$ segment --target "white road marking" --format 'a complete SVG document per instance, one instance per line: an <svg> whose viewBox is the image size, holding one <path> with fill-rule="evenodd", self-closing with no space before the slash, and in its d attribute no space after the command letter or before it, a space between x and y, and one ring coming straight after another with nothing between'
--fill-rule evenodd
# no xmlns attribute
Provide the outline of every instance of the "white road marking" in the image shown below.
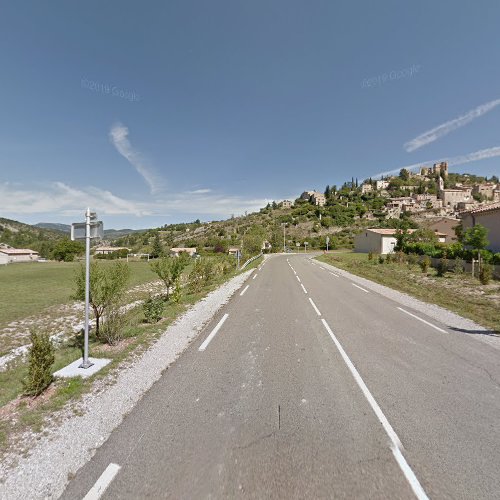
<svg viewBox="0 0 500 500"><path fill-rule="evenodd" d="M398 464L418 499L420 500L429 499L412 470L404 458L401 452L402 445L399 438L383 413L378 404L372 395L352 362L346 353L326 321L322 319L322 323L332 339L356 382L360 388L375 414L386 432L392 443L391 449Z"/></svg>
<svg viewBox="0 0 500 500"><path fill-rule="evenodd" d="M354 283L351 283L353 286L365 292L365 293L369 293L369 291Z"/></svg>
<svg viewBox="0 0 500 500"><path fill-rule="evenodd" d="M309 296L309 300L312 306L316 312L318 316L321 316L321 314L319 310L311 298Z"/></svg>
<svg viewBox="0 0 500 500"><path fill-rule="evenodd" d="M83 500L97 500L103 495L105 491L121 468L120 466L116 464L110 463L98 479L94 485L85 496Z"/></svg>
<svg viewBox="0 0 500 500"><path fill-rule="evenodd" d="M303 284L301 282L301 286L305 294L306 293L307 294L308 293Z"/></svg>
<svg viewBox="0 0 500 500"><path fill-rule="evenodd" d="M297 275L295 276L299 283L302 281L300 279Z"/></svg>
<svg viewBox="0 0 500 500"><path fill-rule="evenodd" d="M258 274L255 274L252 279L254 280L254 278L255 280Z"/></svg>
<svg viewBox="0 0 500 500"><path fill-rule="evenodd" d="M249 286L250 285L247 285L240 294L240 296L243 296L246 291L248 290Z"/></svg>
<svg viewBox="0 0 500 500"><path fill-rule="evenodd" d="M340 276L330 271L329 272L330 274L336 277L338 277Z"/></svg>
<svg viewBox="0 0 500 500"><path fill-rule="evenodd" d="M398 307L399 310L412 317L424 323L440 332L448 334L447 330L442 329L431 323L407 311L400 307Z"/></svg>
<svg viewBox="0 0 500 500"><path fill-rule="evenodd" d="M229 315L226 312L219 322L199 348L199 351L204 351L210 342L219 330Z"/></svg>

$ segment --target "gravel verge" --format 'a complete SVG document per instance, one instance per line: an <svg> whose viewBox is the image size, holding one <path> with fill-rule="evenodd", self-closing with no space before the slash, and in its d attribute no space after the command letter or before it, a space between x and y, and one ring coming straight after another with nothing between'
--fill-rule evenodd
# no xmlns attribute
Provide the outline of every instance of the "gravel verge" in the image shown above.
<svg viewBox="0 0 500 500"><path fill-rule="evenodd" d="M493 335L491 331L469 319L463 317L449 310L437 305L424 302L403 292L398 291L370 280L350 273L344 270L327 263L317 260L319 264L356 283L372 291L380 294L400 304L411 308L453 329L474 331L475 332L484 332L484 335L473 335L472 337L488 344L500 350L500 337Z"/></svg>
<svg viewBox="0 0 500 500"><path fill-rule="evenodd" d="M30 449L26 457L13 452L7 455L0 466L0 498L9 500L20 499L56 499L62 494L70 476L88 461L146 392L161 376L164 370L176 360L217 312L243 284L254 269L252 269L235 277L212 292L193 306L165 331L163 335L143 354L96 382L92 392L88 393L77 403L53 415L51 419L54 423L47 428L43 434L26 433L21 439L19 449Z"/></svg>

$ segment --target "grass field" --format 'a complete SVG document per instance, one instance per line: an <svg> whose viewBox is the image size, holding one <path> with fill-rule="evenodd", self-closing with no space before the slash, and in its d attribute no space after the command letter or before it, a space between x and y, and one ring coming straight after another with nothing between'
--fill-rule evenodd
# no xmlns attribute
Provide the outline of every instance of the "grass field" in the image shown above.
<svg viewBox="0 0 500 500"><path fill-rule="evenodd" d="M48 263L23 263L0 266L0 328L6 326L9 322L39 313L50 306L71 302L71 296L74 292L75 273L80 267L81 263ZM156 275L151 271L148 262L129 262L131 271L130 282L130 287L156 279ZM110 265L112 261L101 261L102 265Z"/></svg>
<svg viewBox="0 0 500 500"><path fill-rule="evenodd" d="M469 274L448 272L442 277L438 277L435 269L431 268L423 274L419 266L406 263L401 264L393 262L380 264L376 254L371 262L365 254L347 251L321 255L319 259L351 273L371 280L399 291L407 293L425 302L441 306L473 320L479 324L500 334L500 282L494 280L488 285L481 285L477 279L472 278Z"/></svg>

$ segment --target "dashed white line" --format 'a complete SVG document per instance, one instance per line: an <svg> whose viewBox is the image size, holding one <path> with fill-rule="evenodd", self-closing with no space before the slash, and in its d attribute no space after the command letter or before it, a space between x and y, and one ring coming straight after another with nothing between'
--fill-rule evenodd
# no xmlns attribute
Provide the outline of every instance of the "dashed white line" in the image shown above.
<svg viewBox="0 0 500 500"><path fill-rule="evenodd" d="M309 300L311 304L318 316L321 316L321 314L319 310L311 298L309 296Z"/></svg>
<svg viewBox="0 0 500 500"><path fill-rule="evenodd" d="M200 351L204 351L210 342L212 340L228 317L228 315L226 312L219 322L206 339L201 345L198 350Z"/></svg>
<svg viewBox="0 0 500 500"><path fill-rule="evenodd" d="M447 330L442 329L431 323L423 319L400 307L398 307L399 310L412 317L424 323L440 332L448 334Z"/></svg>
<svg viewBox="0 0 500 500"><path fill-rule="evenodd" d="M250 285L247 285L240 294L240 296L243 296L246 291L248 290L249 286Z"/></svg>
<svg viewBox="0 0 500 500"><path fill-rule="evenodd" d="M118 464L110 463L98 479L94 485L85 496L83 500L97 500L103 495L105 491L121 468Z"/></svg>
<svg viewBox="0 0 500 500"><path fill-rule="evenodd" d="M301 286L305 294L306 293L307 294L308 293L306 289L302 283L301 282Z"/></svg>
<svg viewBox="0 0 500 500"><path fill-rule="evenodd" d="M330 271L329 272L330 274L336 277L338 277L340 276Z"/></svg>
<svg viewBox="0 0 500 500"><path fill-rule="evenodd" d="M399 438L383 413L378 404L370 392L360 375L326 321L322 319L322 323L332 339L355 380L390 439L392 443L391 449L396 460L405 477L409 483L413 491L419 500L429 499L426 494L414 473L406 461L401 452L402 445Z"/></svg>
<svg viewBox="0 0 500 500"><path fill-rule="evenodd" d="M252 279L254 280L254 278L255 280L258 274L256 273L253 277Z"/></svg>
<svg viewBox="0 0 500 500"><path fill-rule="evenodd" d="M300 279L297 275L295 276L299 283L302 281Z"/></svg>
<svg viewBox="0 0 500 500"><path fill-rule="evenodd" d="M369 291L354 283L351 283L353 286L361 290L366 293L370 293Z"/></svg>

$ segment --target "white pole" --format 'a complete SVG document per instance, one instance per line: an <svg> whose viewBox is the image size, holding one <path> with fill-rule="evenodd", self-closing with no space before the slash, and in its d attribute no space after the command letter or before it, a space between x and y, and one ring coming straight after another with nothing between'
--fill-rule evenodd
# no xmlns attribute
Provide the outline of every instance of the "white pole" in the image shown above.
<svg viewBox="0 0 500 500"><path fill-rule="evenodd" d="M83 361L79 368L88 368L93 365L88 358L89 327L89 310L90 288L90 216L91 218L90 208L88 208L85 215L86 217L86 231L85 235L86 243L86 265L85 298L85 319L84 342L84 352Z"/></svg>
<svg viewBox="0 0 500 500"><path fill-rule="evenodd" d="M285 254L286 250L285 235L285 227L287 226L283 225L283 251Z"/></svg>

